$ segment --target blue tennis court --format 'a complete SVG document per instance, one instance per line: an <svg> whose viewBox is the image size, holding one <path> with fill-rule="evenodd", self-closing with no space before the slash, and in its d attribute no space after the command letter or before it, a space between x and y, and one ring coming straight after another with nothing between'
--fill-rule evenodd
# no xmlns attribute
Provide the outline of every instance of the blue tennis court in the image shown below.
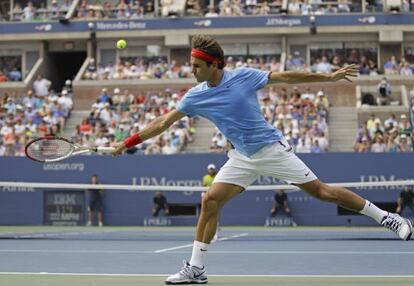
<svg viewBox="0 0 414 286"><path fill-rule="evenodd" d="M398 240L394 234L381 228L303 227L289 228L239 227L225 227L221 229L219 241L210 246L206 261L210 284L219 285L297 285L371 285L412 285L414 281L414 242ZM178 228L166 227L160 228L124 227L84 228L86 227L64 228L49 227L9 228L3 227L0 236L0 285L7 285L82 285L162 285L166 276L179 270L182 260L191 257L193 228L182 227Z"/></svg>

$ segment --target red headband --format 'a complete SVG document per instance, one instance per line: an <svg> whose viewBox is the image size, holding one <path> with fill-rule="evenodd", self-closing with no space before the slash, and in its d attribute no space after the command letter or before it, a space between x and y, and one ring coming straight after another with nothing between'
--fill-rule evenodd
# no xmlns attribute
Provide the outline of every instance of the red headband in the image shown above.
<svg viewBox="0 0 414 286"><path fill-rule="evenodd" d="M191 56L202 60L208 62L216 62L224 66L225 65L224 61L222 61L216 57L202 51L194 48L192 48L191 52Z"/></svg>

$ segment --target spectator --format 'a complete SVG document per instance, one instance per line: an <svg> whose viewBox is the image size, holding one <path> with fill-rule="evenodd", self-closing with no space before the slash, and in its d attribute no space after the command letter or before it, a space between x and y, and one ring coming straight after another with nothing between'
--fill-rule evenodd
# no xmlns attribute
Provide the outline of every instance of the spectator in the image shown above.
<svg viewBox="0 0 414 286"><path fill-rule="evenodd" d="M310 88L308 87L307 87L304 93L301 94L301 99L305 99L305 97L308 97L311 101L315 100L315 94L311 92Z"/></svg>
<svg viewBox="0 0 414 286"><path fill-rule="evenodd" d="M113 104L112 99L110 94L108 93L108 89L103 87L102 92L98 97L98 103L108 103L111 107Z"/></svg>
<svg viewBox="0 0 414 286"><path fill-rule="evenodd" d="M378 100L378 104L381 105L389 105L391 100L391 86L386 77L384 77L378 85L377 89L379 94Z"/></svg>
<svg viewBox="0 0 414 286"><path fill-rule="evenodd" d="M205 15L205 17L217 17L219 16L217 12L216 11L214 6L210 5L208 8L208 12Z"/></svg>
<svg viewBox="0 0 414 286"><path fill-rule="evenodd" d="M187 0L186 3L186 11L187 15L192 16L201 16L202 14L201 8L199 0Z"/></svg>
<svg viewBox="0 0 414 286"><path fill-rule="evenodd" d="M36 12L36 8L34 7L32 2L28 0L27 5L23 10L23 16L22 20L27 21L33 21L35 17Z"/></svg>
<svg viewBox="0 0 414 286"><path fill-rule="evenodd" d="M397 205L396 212L399 214L401 214L405 208L407 208L411 209L412 215L414 215L414 194L412 188L408 187L410 186L405 186L401 192L397 201Z"/></svg>
<svg viewBox="0 0 414 286"><path fill-rule="evenodd" d="M263 1L261 5L260 4L260 8L257 10L258 15L263 16L269 15L270 11L270 8L267 1Z"/></svg>
<svg viewBox="0 0 414 286"><path fill-rule="evenodd" d="M148 1L145 6L144 10L144 14L149 17L153 17L154 15L154 7L152 1Z"/></svg>
<svg viewBox="0 0 414 286"><path fill-rule="evenodd" d="M15 5L12 12L13 12L13 18L10 19L13 21L19 21L23 20L23 15L22 17L23 11L23 10L20 3L15 3Z"/></svg>
<svg viewBox="0 0 414 286"><path fill-rule="evenodd" d="M385 62L384 67L384 74L389 75L391 75L398 74L399 70L399 65L398 61L397 61L395 56L392 56L389 60Z"/></svg>
<svg viewBox="0 0 414 286"><path fill-rule="evenodd" d="M412 152L413 150L412 145L410 144L408 144L408 139L407 135L403 134L401 134L399 138L398 152Z"/></svg>
<svg viewBox="0 0 414 286"><path fill-rule="evenodd" d="M313 142L311 149L311 153L322 153L325 151L320 147L318 139L314 139Z"/></svg>
<svg viewBox="0 0 414 286"><path fill-rule="evenodd" d="M291 0L293 1L289 1L288 8L289 15L290 14L295 15L301 14L302 8L302 7L304 3L299 0Z"/></svg>
<svg viewBox="0 0 414 286"><path fill-rule="evenodd" d="M316 71L318 73L331 73L332 69L332 67L328 60L326 56L323 56L320 62L317 64L315 72Z"/></svg>
<svg viewBox="0 0 414 286"><path fill-rule="evenodd" d="M325 93L321 90L317 92L317 97L315 101L315 106L317 110L317 113L325 117L327 116L327 114L329 107L329 103L328 99L325 95Z"/></svg>
<svg viewBox="0 0 414 286"><path fill-rule="evenodd" d="M14 67L11 69L13 70L8 73L8 78L12 81L20 81L22 80L22 76L21 72L16 68L18 67Z"/></svg>
<svg viewBox="0 0 414 286"><path fill-rule="evenodd" d="M159 191L157 191L153 199L154 207L153 205L152 214L155 218L156 217L158 216L160 211L163 210L165 215L169 215L169 208L167 200L165 196Z"/></svg>
<svg viewBox="0 0 414 286"><path fill-rule="evenodd" d="M225 149L226 143L226 139L223 135L223 134L218 131L217 131L215 136L212 139L212 143L210 147L210 151L213 152L223 152Z"/></svg>
<svg viewBox="0 0 414 286"><path fill-rule="evenodd" d="M348 3L350 3L346 0L338 0L338 12L341 13L350 13L351 11L351 9Z"/></svg>
<svg viewBox="0 0 414 286"><path fill-rule="evenodd" d="M358 141L357 141L354 147L355 151L361 153L371 152L371 146L370 142L369 142L367 137L362 137L360 144Z"/></svg>
<svg viewBox="0 0 414 286"><path fill-rule="evenodd" d="M398 129L401 135L402 134L406 134L404 135L410 136L413 130L412 131L412 127L408 119L406 114L401 114L400 118L400 122L398 124Z"/></svg>
<svg viewBox="0 0 414 286"><path fill-rule="evenodd" d="M94 58L90 58L84 74L83 79L92 80L96 80L97 78L97 69L96 65L95 60Z"/></svg>
<svg viewBox="0 0 414 286"><path fill-rule="evenodd" d="M384 144L384 139L382 135L378 134L376 134L376 135L374 138L373 143L371 147L371 152L377 153L381 152L385 152L387 151L387 147L385 143Z"/></svg>
<svg viewBox="0 0 414 286"><path fill-rule="evenodd" d="M58 102L62 107L65 111L65 117L68 117L70 114L70 110L72 110L73 106L73 102L71 97L66 89L62 90L61 94L58 99Z"/></svg>
<svg viewBox="0 0 414 286"><path fill-rule="evenodd" d="M144 15L144 10L142 6L138 5L137 4L133 13L130 18L133 19L138 19L143 18L145 14Z"/></svg>
<svg viewBox="0 0 414 286"><path fill-rule="evenodd" d="M381 120L377 117L376 116L374 113L371 113L370 117L367 121L366 124L366 128L369 130L374 128L377 121L381 122Z"/></svg>
<svg viewBox="0 0 414 286"><path fill-rule="evenodd" d="M396 119L396 115L395 114L391 114L389 118L384 121L384 125L385 131L389 132L390 131L397 127L398 127L398 123Z"/></svg>
<svg viewBox="0 0 414 286"><path fill-rule="evenodd" d="M0 70L0 82L5 82L9 81L8 77Z"/></svg>
<svg viewBox="0 0 414 286"><path fill-rule="evenodd" d="M87 226L92 226L93 222L92 223L93 217L93 213L96 212L98 224L99 228L103 226L103 202L104 190L102 189L89 189L87 193L88 201L88 209L87 207L88 215L88 219ZM91 178L91 184L94 185L99 185L99 181L97 175L93 174Z"/></svg>
<svg viewBox="0 0 414 286"><path fill-rule="evenodd" d="M39 74L33 84L33 89L35 93L35 95L42 99L43 99L48 96L49 92L49 89L51 85L51 81L50 81L42 76L44 75Z"/></svg>
<svg viewBox="0 0 414 286"><path fill-rule="evenodd" d="M289 55L286 63L286 69L289 70L301 70L303 69L305 64L304 60L301 56L299 51L295 51L293 54L293 56L291 55Z"/></svg>
<svg viewBox="0 0 414 286"><path fill-rule="evenodd" d="M399 70L400 75L407 76L412 76L413 74L413 69L411 67L410 63L406 62L405 63L401 65L401 67L400 72Z"/></svg>
<svg viewBox="0 0 414 286"><path fill-rule="evenodd" d="M298 153L309 153L311 152L311 148L312 146L310 138L303 134L300 137L296 146L296 148L295 152Z"/></svg>

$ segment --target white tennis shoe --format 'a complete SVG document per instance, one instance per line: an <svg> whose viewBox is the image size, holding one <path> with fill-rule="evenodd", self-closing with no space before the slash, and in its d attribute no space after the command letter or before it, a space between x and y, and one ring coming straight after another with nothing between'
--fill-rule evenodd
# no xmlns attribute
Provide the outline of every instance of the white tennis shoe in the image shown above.
<svg viewBox="0 0 414 286"><path fill-rule="evenodd" d="M383 226L391 230L397 234L402 240L408 240L410 239L413 232L413 228L411 223L410 220L404 218L397 214L393 213L388 213L388 215L384 217L381 223Z"/></svg>
<svg viewBox="0 0 414 286"><path fill-rule="evenodd" d="M203 268L199 268L195 266L190 265L189 262L188 262L184 260L183 263L184 264L180 272L170 276L166 279L165 284L175 284L173 285L182 284L206 284L208 281L207 276L204 265Z"/></svg>

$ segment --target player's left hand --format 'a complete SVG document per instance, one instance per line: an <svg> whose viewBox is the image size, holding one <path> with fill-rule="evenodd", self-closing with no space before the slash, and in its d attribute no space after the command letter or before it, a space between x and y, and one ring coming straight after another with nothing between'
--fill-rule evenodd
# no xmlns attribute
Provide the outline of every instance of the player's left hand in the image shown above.
<svg viewBox="0 0 414 286"><path fill-rule="evenodd" d="M331 79L332 81L336 81L344 79L350 82L353 82L347 77L357 77L359 73L359 69L357 65L353 64L351 64L343 67L335 72L331 74Z"/></svg>

